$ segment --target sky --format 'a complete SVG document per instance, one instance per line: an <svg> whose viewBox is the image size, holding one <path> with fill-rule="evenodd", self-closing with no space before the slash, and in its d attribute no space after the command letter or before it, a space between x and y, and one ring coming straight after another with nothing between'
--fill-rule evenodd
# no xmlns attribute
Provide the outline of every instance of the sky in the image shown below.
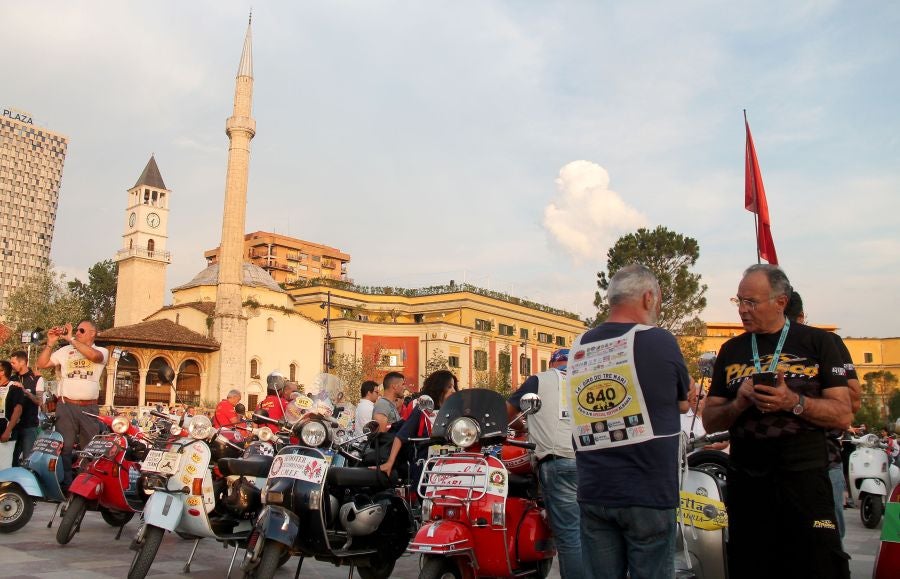
<svg viewBox="0 0 900 579"><path fill-rule="evenodd" d="M895 230L900 201L900 41L900 4L864 0L731 3L712 1L551 2L537 1L323 1L253 3L254 117L246 231L273 231L336 247L352 255L348 273L358 284L416 287L464 281L593 317L596 279L615 240L642 227L663 226L699 241L700 257L693 269L708 286L705 321L739 321L732 298L744 268L756 262L754 216L743 208L746 108L761 166L780 265L804 298L810 323L839 325L841 336L900 336L900 238ZM127 194L153 153L171 195L168 248L174 253L167 274L168 288L184 283L205 267L203 252L219 245L228 143L225 133L250 3L217 1L106 2L1 0L5 25L0 44L6 73L0 77L0 105L30 112L36 123L69 137L51 257L60 272L84 279L90 265L113 256L123 243Z"/></svg>

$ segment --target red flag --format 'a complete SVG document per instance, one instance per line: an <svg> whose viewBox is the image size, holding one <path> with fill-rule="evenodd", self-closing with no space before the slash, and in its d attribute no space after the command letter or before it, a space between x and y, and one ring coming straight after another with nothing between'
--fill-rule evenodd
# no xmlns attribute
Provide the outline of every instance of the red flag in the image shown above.
<svg viewBox="0 0 900 579"><path fill-rule="evenodd" d="M770 229L770 219L765 192L754 144L745 114L746 140L745 185L745 208L749 211L757 214L757 235L758 255L769 263L774 265L778 264L776 252Z"/></svg>

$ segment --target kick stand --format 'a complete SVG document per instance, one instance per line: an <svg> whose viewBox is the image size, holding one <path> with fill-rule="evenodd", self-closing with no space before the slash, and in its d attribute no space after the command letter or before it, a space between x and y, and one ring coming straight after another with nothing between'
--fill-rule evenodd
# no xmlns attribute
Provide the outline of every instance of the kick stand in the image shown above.
<svg viewBox="0 0 900 579"><path fill-rule="evenodd" d="M58 503L53 515L47 525L47 528L51 528L53 523L53 522L58 514L64 503Z"/></svg>
<svg viewBox="0 0 900 579"><path fill-rule="evenodd" d="M115 538L116 541L120 540L121 535L125 527L125 524L123 524L119 529L117 534Z"/></svg>
<svg viewBox="0 0 900 579"><path fill-rule="evenodd" d="M239 547L240 546L236 543L235 542L234 552L231 559L226 575L226 579L231 577L231 572L234 565Z"/></svg>
<svg viewBox="0 0 900 579"><path fill-rule="evenodd" d="M298 579L300 575L300 573L304 559L304 557L300 555L299 559L295 574L294 579Z"/></svg>
<svg viewBox="0 0 900 579"><path fill-rule="evenodd" d="M355 567L355 565L351 564L349 568L349 572L348 579L353 579L354 575Z"/></svg>
<svg viewBox="0 0 900 579"><path fill-rule="evenodd" d="M194 543L194 545L187 561L183 568L183 573L190 573L190 566L193 558L198 548L201 538L197 538Z"/></svg>

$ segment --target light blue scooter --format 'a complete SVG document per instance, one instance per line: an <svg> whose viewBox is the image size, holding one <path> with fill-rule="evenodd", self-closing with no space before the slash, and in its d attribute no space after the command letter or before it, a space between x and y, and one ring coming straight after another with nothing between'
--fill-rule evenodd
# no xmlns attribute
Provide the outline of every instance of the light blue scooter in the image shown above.
<svg viewBox="0 0 900 579"><path fill-rule="evenodd" d="M53 502L60 505L66 501L61 485L64 475L61 453L63 446L63 436L56 431L42 434L35 442L26 467L12 467L0 471L0 533L12 533L24 527L32 518L35 501ZM52 524L52 517L48 527Z"/></svg>

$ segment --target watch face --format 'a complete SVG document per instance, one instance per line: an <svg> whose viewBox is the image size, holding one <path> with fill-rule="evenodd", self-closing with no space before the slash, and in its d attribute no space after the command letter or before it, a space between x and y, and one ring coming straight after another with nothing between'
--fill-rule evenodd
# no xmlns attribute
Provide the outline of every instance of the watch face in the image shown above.
<svg viewBox="0 0 900 579"><path fill-rule="evenodd" d="M150 213L147 217L147 222L150 227L155 228L159 226L160 222L160 217L155 213Z"/></svg>
<svg viewBox="0 0 900 579"><path fill-rule="evenodd" d="M129 217L129 222L128 220L129 227L134 227L136 220L136 213L132 212Z"/></svg>

